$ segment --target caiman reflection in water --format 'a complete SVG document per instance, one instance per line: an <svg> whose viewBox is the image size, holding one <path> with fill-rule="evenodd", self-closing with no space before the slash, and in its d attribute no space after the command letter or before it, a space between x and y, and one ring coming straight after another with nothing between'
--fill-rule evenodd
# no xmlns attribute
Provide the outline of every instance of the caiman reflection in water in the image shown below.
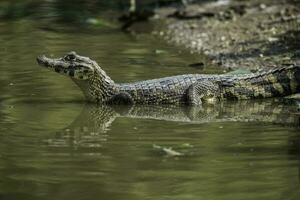
<svg viewBox="0 0 300 200"><path fill-rule="evenodd" d="M255 122L269 124L276 124L290 127L299 128L300 120L299 105L290 99L288 104L282 103L282 100L270 99L268 100L258 101L225 102L214 105L204 105L200 107L189 106L163 105L154 105L116 106L100 105L86 104L81 113L69 126L62 130L57 132L55 138L51 138L45 141L48 145L57 147L70 146L75 148L86 147L98 147L107 141L107 131L113 126L113 122L118 118L131 118L135 120L143 119L162 120L172 122L177 122L191 124L218 123L218 122L233 123L238 122L251 123ZM294 105L289 105L294 102ZM216 129L216 132L221 131Z"/></svg>

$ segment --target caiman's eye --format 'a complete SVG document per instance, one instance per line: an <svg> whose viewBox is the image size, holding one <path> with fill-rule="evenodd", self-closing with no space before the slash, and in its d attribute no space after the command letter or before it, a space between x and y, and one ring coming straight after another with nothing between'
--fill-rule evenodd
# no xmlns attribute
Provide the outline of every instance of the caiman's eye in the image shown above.
<svg viewBox="0 0 300 200"><path fill-rule="evenodd" d="M74 52L70 52L69 54L65 56L65 60L74 61L76 58L76 53Z"/></svg>

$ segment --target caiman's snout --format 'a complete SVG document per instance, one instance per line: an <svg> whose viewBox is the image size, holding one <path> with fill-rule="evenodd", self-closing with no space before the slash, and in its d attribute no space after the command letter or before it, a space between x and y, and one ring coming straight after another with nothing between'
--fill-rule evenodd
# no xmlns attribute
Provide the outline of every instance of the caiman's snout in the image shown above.
<svg viewBox="0 0 300 200"><path fill-rule="evenodd" d="M72 78L82 80L86 80L90 78L90 77L94 75L94 62L89 59L89 58L77 55L75 52L71 52L61 58L49 58L44 55L41 55L36 58L37 62L39 65L47 68L52 71L54 71L57 73L68 76Z"/></svg>
<svg viewBox="0 0 300 200"><path fill-rule="evenodd" d="M39 55L36 59L39 65L41 65L43 60L43 57L44 55L40 56Z"/></svg>
<svg viewBox="0 0 300 200"><path fill-rule="evenodd" d="M37 62L39 65L50 69L54 69L55 71L68 68L69 66L70 68L70 64L66 62L65 62L60 58L49 58L44 55L41 55L36 58Z"/></svg>
<svg viewBox="0 0 300 200"><path fill-rule="evenodd" d="M61 66L62 66L60 62L59 63L59 59L54 59L48 58L44 55L41 55L36 58L38 64L41 66L49 68L55 68Z"/></svg>
<svg viewBox="0 0 300 200"><path fill-rule="evenodd" d="M41 55L42 56L38 56L36 59L38 64L42 66L47 66L48 64L47 59L45 55Z"/></svg>

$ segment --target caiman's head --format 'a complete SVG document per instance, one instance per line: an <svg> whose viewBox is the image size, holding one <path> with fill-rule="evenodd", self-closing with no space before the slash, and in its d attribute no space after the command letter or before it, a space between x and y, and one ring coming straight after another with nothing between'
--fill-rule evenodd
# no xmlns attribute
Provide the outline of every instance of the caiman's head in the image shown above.
<svg viewBox="0 0 300 200"><path fill-rule="evenodd" d="M54 59L55 58L49 58L44 55L37 57L37 60L38 64L58 73L68 76L73 79L82 80L87 80L92 78L97 68L100 68L96 62L87 57L77 55L76 52L70 52L63 57Z"/></svg>
<svg viewBox="0 0 300 200"><path fill-rule="evenodd" d="M49 58L44 55L38 56L37 59L38 64L51 70L63 75L68 76L81 88L88 100L93 101L101 102L106 100L110 97L108 95L115 89L115 85L113 81L106 74L100 67L97 62L87 57L81 56L72 51L67 54L61 58Z"/></svg>

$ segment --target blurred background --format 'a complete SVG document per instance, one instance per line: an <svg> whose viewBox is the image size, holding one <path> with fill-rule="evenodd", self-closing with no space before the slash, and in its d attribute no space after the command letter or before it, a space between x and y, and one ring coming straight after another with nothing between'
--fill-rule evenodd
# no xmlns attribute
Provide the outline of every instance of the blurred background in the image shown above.
<svg viewBox="0 0 300 200"><path fill-rule="evenodd" d="M130 33L122 28L126 20L137 19L130 13L140 13L141 19L155 8L171 7L179 10L194 2L200 4L206 1L170 0L137 0L135 5L129 0L0 0L0 200L71 199L98 199L117 200L121 199L204 200L226 199L230 200L285 199L299 199L300 173L300 161L299 108L292 100L287 103L269 101L231 104L221 104L193 109L189 107L164 106L158 107L113 108L87 104L81 92L71 80L38 66L36 60L37 55L45 54L51 57L60 57L70 51L92 58L117 82L127 82L188 73L223 73L224 69L212 65L204 68L190 67L190 63L203 63L207 58L202 54L193 54L158 37L151 34L154 25L149 21L141 24L138 32ZM182 155L176 156L170 154L170 149Z"/></svg>

